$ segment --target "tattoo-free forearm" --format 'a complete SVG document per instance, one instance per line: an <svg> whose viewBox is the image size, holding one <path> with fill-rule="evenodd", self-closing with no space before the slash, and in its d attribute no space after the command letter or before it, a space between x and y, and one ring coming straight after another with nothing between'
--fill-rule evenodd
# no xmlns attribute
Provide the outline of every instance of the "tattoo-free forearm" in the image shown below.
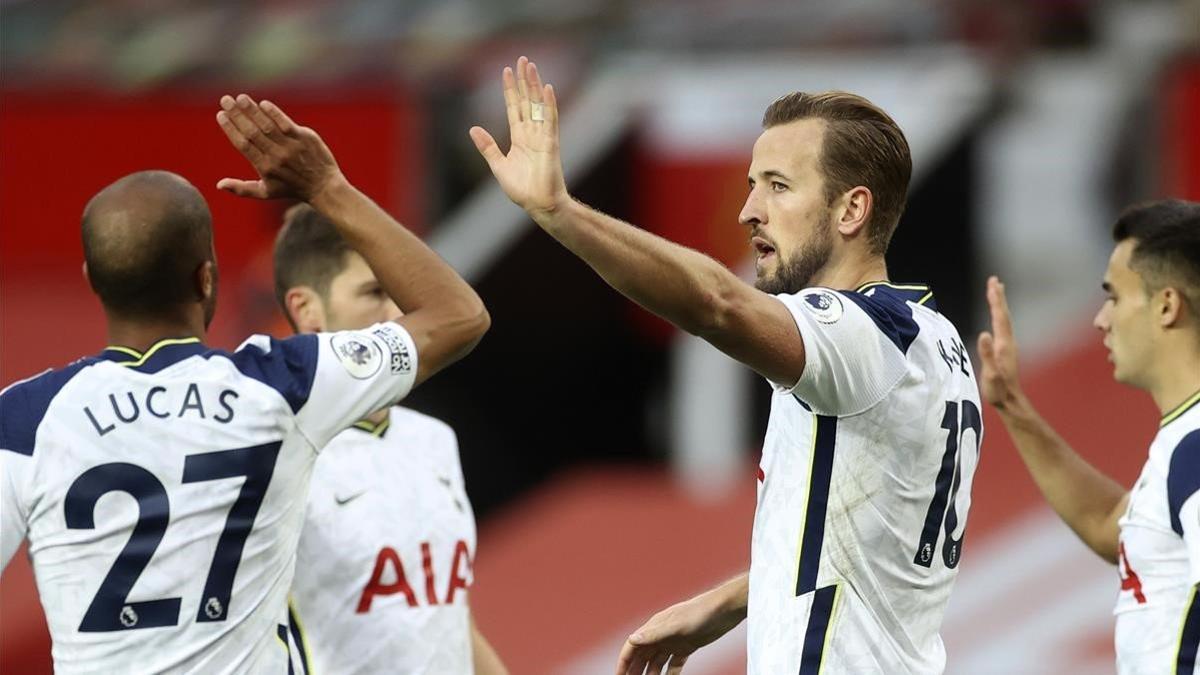
<svg viewBox="0 0 1200 675"><path fill-rule="evenodd" d="M343 178L332 183L313 198L311 205L334 224L350 245L364 257L385 291L406 315L405 323L421 351L418 363L420 380L469 352L488 328L490 319L482 301L472 288L444 261L418 238Z"/></svg>
<svg viewBox="0 0 1200 675"><path fill-rule="evenodd" d="M744 284L722 264L699 252L672 242L572 200L555 213L540 219L544 229L590 266L611 286L643 307L691 333L701 335L722 325L721 309L727 297Z"/></svg>
<svg viewBox="0 0 1200 675"><path fill-rule="evenodd" d="M1048 503L1082 540L1096 553L1109 562L1116 563L1119 532L1117 521L1124 506L1128 490L1080 457L1069 445L1040 415L1023 394L1019 394L998 410L1001 418L1029 471Z"/></svg>

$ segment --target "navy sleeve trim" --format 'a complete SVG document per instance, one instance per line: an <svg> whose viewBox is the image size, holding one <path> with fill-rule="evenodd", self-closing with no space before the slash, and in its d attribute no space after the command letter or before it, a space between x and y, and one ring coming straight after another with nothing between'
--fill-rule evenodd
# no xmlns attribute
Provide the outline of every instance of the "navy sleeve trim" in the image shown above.
<svg viewBox="0 0 1200 675"><path fill-rule="evenodd" d="M265 351L254 343L250 343L229 356L235 366L243 375L259 381L274 389L284 397L294 414L304 406L310 396L316 372L318 353L318 337L314 334L292 336L283 340L271 338L269 351Z"/></svg>
<svg viewBox="0 0 1200 675"><path fill-rule="evenodd" d="M52 401L66 384L86 367L96 362L96 358L89 357L77 361L59 370L52 370L30 379L14 384L0 394L0 449L28 456L33 456L37 431Z"/></svg>
<svg viewBox="0 0 1200 675"><path fill-rule="evenodd" d="M1180 510L1187 499L1200 490L1200 430L1195 430L1184 437L1176 447L1172 454L1167 477L1167 487L1170 518L1172 529L1181 536L1184 534L1179 516Z"/></svg>
<svg viewBox="0 0 1200 675"><path fill-rule="evenodd" d="M886 292L884 288L877 287L875 292L870 295L854 292L843 292L843 295L859 306L874 322L881 332L893 342L901 352L907 354L908 349L919 333L919 327L913 316L912 308L904 298Z"/></svg>

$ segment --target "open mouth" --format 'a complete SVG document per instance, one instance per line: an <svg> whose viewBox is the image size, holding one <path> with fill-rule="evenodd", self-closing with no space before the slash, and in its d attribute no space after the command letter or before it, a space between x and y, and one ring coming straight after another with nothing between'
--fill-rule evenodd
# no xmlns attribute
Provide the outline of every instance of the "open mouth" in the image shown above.
<svg viewBox="0 0 1200 675"><path fill-rule="evenodd" d="M772 256L776 253L776 249L764 239L756 236L752 238L751 242L756 254L757 261L761 262Z"/></svg>

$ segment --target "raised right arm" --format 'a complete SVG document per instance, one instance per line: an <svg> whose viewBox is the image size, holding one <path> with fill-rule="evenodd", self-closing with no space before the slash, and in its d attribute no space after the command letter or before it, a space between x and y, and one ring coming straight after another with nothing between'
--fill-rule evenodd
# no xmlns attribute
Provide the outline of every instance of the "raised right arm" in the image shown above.
<svg viewBox="0 0 1200 675"><path fill-rule="evenodd" d="M988 282L987 297L991 313L992 331L979 335L978 347L982 365L979 381L984 398L995 407L1036 484L1051 507L1096 554L1111 563L1117 563L1119 532L1118 521L1128 504L1128 490L1084 460L1040 415L1020 387L1017 370L1017 349L1003 285L993 276Z"/></svg>
<svg viewBox="0 0 1200 675"><path fill-rule="evenodd" d="M312 129L295 124L279 107L265 100L260 105L244 94L236 98L223 97L217 119L227 136L258 171L259 180L222 179L217 187L238 195L262 199L292 197L306 201L335 225L349 244L365 258L383 288L406 315L397 322L409 332L418 351L416 384L469 353L490 326L490 318L479 296L447 263L346 179L327 146Z"/></svg>

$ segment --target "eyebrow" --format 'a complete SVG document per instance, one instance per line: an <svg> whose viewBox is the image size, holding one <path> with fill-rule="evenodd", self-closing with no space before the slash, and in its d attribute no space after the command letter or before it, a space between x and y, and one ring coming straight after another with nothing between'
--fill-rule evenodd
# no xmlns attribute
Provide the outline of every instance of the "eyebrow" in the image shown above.
<svg viewBox="0 0 1200 675"><path fill-rule="evenodd" d="M791 181L790 177L779 171L775 170L769 170L761 172L761 176L768 179L773 178L779 178L787 181ZM748 181L752 182L755 180L754 176L748 176Z"/></svg>

